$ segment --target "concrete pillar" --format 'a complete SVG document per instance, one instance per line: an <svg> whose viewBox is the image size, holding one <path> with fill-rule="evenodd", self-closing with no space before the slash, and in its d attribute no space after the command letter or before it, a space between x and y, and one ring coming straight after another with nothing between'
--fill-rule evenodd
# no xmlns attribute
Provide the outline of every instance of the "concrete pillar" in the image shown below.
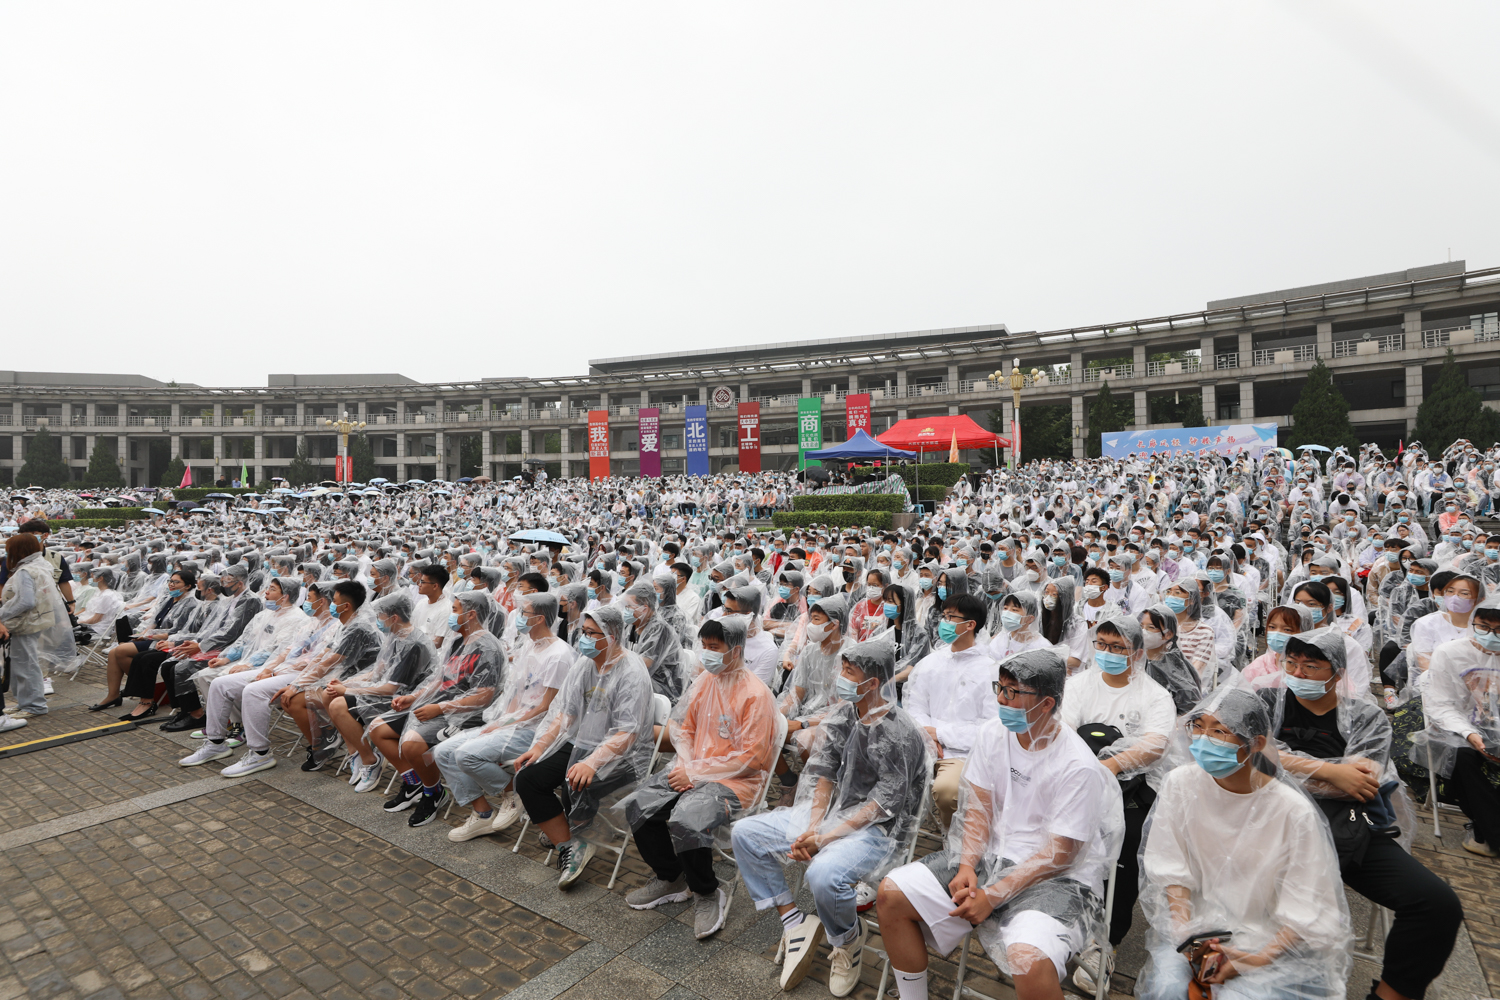
<svg viewBox="0 0 1500 1000"><path fill-rule="evenodd" d="M1137 342L1132 347L1133 377L1142 379L1147 373L1147 353L1145 344ZM1138 403L1138 413L1140 408ZM1137 421L1143 423L1145 421Z"/></svg>
<svg viewBox="0 0 1500 1000"><path fill-rule="evenodd" d="M1070 380L1072 384L1077 384L1081 383L1084 366L1083 353L1080 351L1075 351L1071 354L1070 361ZM1002 363L1001 369L1006 368Z"/></svg>
<svg viewBox="0 0 1500 1000"><path fill-rule="evenodd" d="M170 421L172 426L180 426L181 422L181 404L178 402L173 402L170 407L171 411Z"/></svg>
<svg viewBox="0 0 1500 1000"><path fill-rule="evenodd" d="M481 430L480 435L481 454L480 475L488 475L492 460L492 430ZM488 400L484 408L488 411Z"/></svg>
<svg viewBox="0 0 1500 1000"><path fill-rule="evenodd" d="M116 440L116 446L117 460L121 467L122 477L126 485L131 485L130 479L129 464L128 435L119 434ZM21 439L17 438L16 447L19 449ZM18 451L17 458L21 457Z"/></svg>
<svg viewBox="0 0 1500 1000"><path fill-rule="evenodd" d="M1013 403L1008 393L1003 400L1000 408L1001 412L1002 428L999 432L1003 437L1012 438L1011 432L1012 422L1015 418ZM1025 443L1023 439L1023 448ZM1014 447L1014 441L1011 446Z"/></svg>
<svg viewBox="0 0 1500 1000"><path fill-rule="evenodd" d="M1215 354L1214 337L1210 336L1201 336L1200 341L1200 362L1202 370L1211 371L1215 368L1214 352Z"/></svg>
<svg viewBox="0 0 1500 1000"><path fill-rule="evenodd" d="M1135 390L1134 394L1134 426L1141 427L1149 423L1149 411L1147 394L1146 390Z"/></svg>
<svg viewBox="0 0 1500 1000"><path fill-rule="evenodd" d="M739 392L738 401L743 402L749 401L751 397L751 388L749 382L741 382L739 388Z"/></svg>
<svg viewBox="0 0 1500 1000"><path fill-rule="evenodd" d="M1423 370L1421 365L1410 365L1405 368L1405 396L1404 405L1411 408L1419 406L1424 399L1423 384ZM1407 432L1409 436L1415 429L1416 419L1414 411L1411 416L1407 418Z"/></svg>
<svg viewBox="0 0 1500 1000"><path fill-rule="evenodd" d="M1255 418L1254 388L1256 384L1252 381L1241 381L1240 386L1240 422L1249 422Z"/></svg>
<svg viewBox="0 0 1500 1000"><path fill-rule="evenodd" d="M170 457L175 458L184 457L182 451L182 439L180 435L174 433L170 435Z"/></svg>
<svg viewBox="0 0 1500 1000"><path fill-rule="evenodd" d="M224 451L224 440L222 434L215 434L213 437L213 474L216 481L223 473Z"/></svg>
<svg viewBox="0 0 1500 1000"><path fill-rule="evenodd" d="M906 369L901 369L896 372L897 377L896 384L896 394L898 399L902 400L906 399L908 386L908 373Z"/></svg>
<svg viewBox="0 0 1500 1000"><path fill-rule="evenodd" d="M1421 338L1422 328L1422 311L1418 309L1404 311L1403 320L1403 332L1406 338L1403 346L1407 350L1417 349L1422 346Z"/></svg>
<svg viewBox="0 0 1500 1000"><path fill-rule="evenodd" d="M531 453L531 429L528 427L523 427L520 432L521 438L521 453L523 457L530 457Z"/></svg>
<svg viewBox="0 0 1500 1000"><path fill-rule="evenodd" d="M253 461L250 465L250 474L257 483L265 480L264 464L265 456L265 438L263 434L257 432L254 438L254 450ZM257 404L258 411L261 404Z"/></svg>
<svg viewBox="0 0 1500 1000"><path fill-rule="evenodd" d="M1071 398L1071 413L1073 452L1074 458L1081 459L1085 457L1085 451L1086 435L1083 430L1086 426L1086 414L1083 396L1074 394Z"/></svg>
<svg viewBox="0 0 1500 1000"><path fill-rule="evenodd" d="M949 392L955 393L959 391L959 366L951 364L947 366L947 380Z"/></svg>
<svg viewBox="0 0 1500 1000"><path fill-rule="evenodd" d="M407 444L405 428L406 406L404 398L398 398L396 405L396 425L395 432L396 454L396 482L404 482L409 478L405 458L407 454Z"/></svg>
<svg viewBox="0 0 1500 1000"><path fill-rule="evenodd" d="M447 479L447 457L445 433L440 427L435 433L436 469L436 478Z"/></svg>
<svg viewBox="0 0 1500 1000"><path fill-rule="evenodd" d="M851 370L848 377L848 387L846 391L849 393L856 393L861 391L859 387L859 379L857 371Z"/></svg>
<svg viewBox="0 0 1500 1000"><path fill-rule="evenodd" d="M1217 413L1216 384L1211 382L1200 384L1202 399L1202 408L1205 421L1207 426L1213 426L1215 422Z"/></svg>
<svg viewBox="0 0 1500 1000"><path fill-rule="evenodd" d="M1319 358L1331 359L1333 355L1333 334L1331 321L1321 321L1316 324L1316 353Z"/></svg>
<svg viewBox="0 0 1500 1000"><path fill-rule="evenodd" d="M948 410L948 415L953 416L959 415L960 409L957 404L950 404Z"/></svg>
<svg viewBox="0 0 1500 1000"><path fill-rule="evenodd" d="M1251 332L1247 330L1239 332L1237 336L1238 342L1237 350L1240 356L1239 367L1246 368L1253 366L1253 338Z"/></svg>
<svg viewBox="0 0 1500 1000"><path fill-rule="evenodd" d="M801 397L812 397L812 378L803 378L801 384Z"/></svg>

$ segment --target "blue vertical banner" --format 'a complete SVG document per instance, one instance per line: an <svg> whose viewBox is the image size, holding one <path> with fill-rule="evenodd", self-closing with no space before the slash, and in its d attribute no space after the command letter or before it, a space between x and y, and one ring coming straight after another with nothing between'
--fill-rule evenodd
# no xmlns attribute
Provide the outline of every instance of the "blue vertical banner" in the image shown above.
<svg viewBox="0 0 1500 1000"><path fill-rule="evenodd" d="M685 409L685 439L687 454L687 474L695 476L706 476L710 474L707 410L705 405L687 405Z"/></svg>

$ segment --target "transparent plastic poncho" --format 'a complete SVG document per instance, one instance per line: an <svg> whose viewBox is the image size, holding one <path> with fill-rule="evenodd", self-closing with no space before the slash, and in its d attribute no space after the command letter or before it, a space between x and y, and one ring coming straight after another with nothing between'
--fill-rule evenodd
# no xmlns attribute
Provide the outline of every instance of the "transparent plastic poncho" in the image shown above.
<svg viewBox="0 0 1500 1000"><path fill-rule="evenodd" d="M465 638L455 634L440 653L442 663L412 692L413 702L404 709L416 719L418 710L429 705L438 705L449 730L456 732L471 720L478 719L491 704L500 688L507 670L507 658L500 640L482 629ZM413 726L403 732L403 739L422 739Z"/></svg>
<svg viewBox="0 0 1500 1000"><path fill-rule="evenodd" d="M1069 678L1059 716L1070 729L1097 723L1120 729L1119 738L1096 751L1100 760L1112 759L1121 782L1142 775L1155 788L1166 767L1165 756L1176 721L1176 709L1171 693L1149 674L1144 630L1138 621L1126 618L1097 624L1088 633L1086 666ZM1115 676L1126 678L1125 687L1115 688L1104 684L1096 646L1097 640L1127 648L1125 671ZM1100 702L1109 704L1108 712L1099 712L1095 706Z"/></svg>
<svg viewBox="0 0 1500 1000"><path fill-rule="evenodd" d="M841 594L817 600L812 606L828 615L829 621L821 624L809 623L807 639L799 654L795 665L783 688L778 704L779 711L790 720L806 723L817 718L834 697L835 681L839 673L842 651L851 644L843 629L847 619L847 601Z"/></svg>
<svg viewBox="0 0 1500 1000"><path fill-rule="evenodd" d="M1484 747L1483 752L1500 758L1500 653L1490 652L1477 641L1472 625L1466 635L1438 645L1432 654L1422 695L1426 727L1413 737L1409 755L1411 762L1445 777L1451 777L1458 754L1465 749L1474 749L1474 737ZM1479 604L1474 613L1489 612L1487 626L1493 624L1493 614L1500 614L1500 595L1491 595Z"/></svg>
<svg viewBox="0 0 1500 1000"><path fill-rule="evenodd" d="M436 666L438 657L437 651L427 636L408 622L402 621L384 633L380 652L372 666L344 681L346 693L354 697L359 713L380 713L389 709L391 700L396 695L409 693L427 677ZM381 600L403 599L405 595L397 594Z"/></svg>
<svg viewBox="0 0 1500 1000"><path fill-rule="evenodd" d="M1234 994L1330 1000L1344 995L1352 936L1349 914L1331 834L1322 812L1296 782L1286 778L1273 752L1254 752L1254 744L1270 739L1270 721L1264 702L1256 693L1232 684L1213 691L1187 716L1189 721L1208 716L1251 749L1239 769L1249 768L1249 791L1240 795L1223 787L1185 753L1186 729L1177 734L1186 762L1166 775L1142 836L1140 904L1146 916L1148 960L1136 984L1141 995L1183 995L1194 972L1178 949L1196 936L1213 933L1235 965Z"/></svg>
<svg viewBox="0 0 1500 1000"><path fill-rule="evenodd" d="M685 688L685 680L681 654L682 648L678 631L665 619L658 614L655 604L655 591L648 583L630 588L615 605L623 613L628 608L633 618L626 632L626 646L643 661L650 673L654 690L666 696L675 703Z"/></svg>

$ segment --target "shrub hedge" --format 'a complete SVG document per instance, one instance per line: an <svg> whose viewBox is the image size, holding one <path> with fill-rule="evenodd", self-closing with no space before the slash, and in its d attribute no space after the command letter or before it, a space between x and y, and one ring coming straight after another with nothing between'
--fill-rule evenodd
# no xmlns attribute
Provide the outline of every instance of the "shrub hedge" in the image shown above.
<svg viewBox="0 0 1500 1000"><path fill-rule="evenodd" d="M81 520L101 519L108 520L120 519L129 520L142 520L149 517L141 507L130 507L102 508L77 508L74 512L75 518Z"/></svg>
<svg viewBox="0 0 1500 1000"><path fill-rule="evenodd" d="M963 476L969 473L971 469L968 463L923 463L918 466L903 466L897 468L909 487L918 483L924 486L931 485L953 486ZM872 466L857 466L850 470L856 475L872 475L879 471Z"/></svg>
<svg viewBox="0 0 1500 1000"><path fill-rule="evenodd" d="M914 486L909 488L912 499L917 501L938 502L944 500L948 495L950 490L948 486L922 484L921 486Z"/></svg>
<svg viewBox="0 0 1500 1000"><path fill-rule="evenodd" d="M190 487L186 488L174 489L173 494L177 499L186 500L200 500L212 493L222 493L232 495L239 495L252 492L264 492L248 488Z"/></svg>
<svg viewBox="0 0 1500 1000"><path fill-rule="evenodd" d="M49 527L55 532L66 530L117 528L132 523L134 519L128 518L91 518L88 519L48 520Z"/></svg>
<svg viewBox="0 0 1500 1000"><path fill-rule="evenodd" d="M772 519L774 527L781 529L819 525L836 528L867 527L877 531L890 529L892 521L892 513L884 511L867 511L841 510L837 511L798 511L774 513Z"/></svg>
<svg viewBox="0 0 1500 1000"><path fill-rule="evenodd" d="M825 511L880 511L899 512L905 509L906 499L898 494L810 494L808 495L794 495L793 500L794 511L802 512Z"/></svg>

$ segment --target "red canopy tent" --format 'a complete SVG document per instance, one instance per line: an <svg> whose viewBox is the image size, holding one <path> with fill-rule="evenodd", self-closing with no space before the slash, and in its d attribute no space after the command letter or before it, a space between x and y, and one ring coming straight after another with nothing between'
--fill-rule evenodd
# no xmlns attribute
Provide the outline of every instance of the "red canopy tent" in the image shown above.
<svg viewBox="0 0 1500 1000"><path fill-rule="evenodd" d="M959 450L1011 446L1011 440L982 428L966 415L940 415L901 420L885 432L876 436L876 440L893 448L922 451L944 451L949 449L956 435Z"/></svg>

